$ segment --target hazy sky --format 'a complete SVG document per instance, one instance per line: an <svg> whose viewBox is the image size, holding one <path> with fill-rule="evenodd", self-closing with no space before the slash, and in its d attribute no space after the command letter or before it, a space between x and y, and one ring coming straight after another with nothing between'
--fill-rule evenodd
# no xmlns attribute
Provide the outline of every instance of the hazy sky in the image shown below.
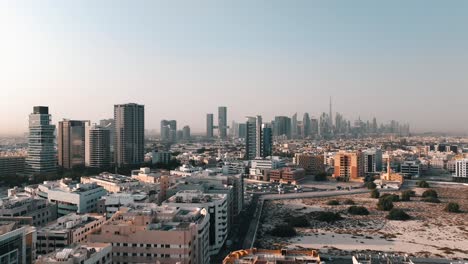
<svg viewBox="0 0 468 264"><path fill-rule="evenodd" d="M97 120L113 116L113 104L132 102L146 104L146 129L159 128L160 119L178 119L178 126L190 125L193 131L204 131L206 113L214 111L216 119L218 105L228 106L228 124L234 119L243 122L244 116L260 114L268 121L275 115L290 115L307 111L313 117L328 109L328 97L333 96L334 110L344 113L346 117L369 119L375 115L379 122L393 119L410 122L414 131L468 132L468 1L397 1L331 1L218 1L115 1L32 1L0 1L0 134L20 133L26 131L28 116L34 105L49 105L54 123L64 118Z"/></svg>

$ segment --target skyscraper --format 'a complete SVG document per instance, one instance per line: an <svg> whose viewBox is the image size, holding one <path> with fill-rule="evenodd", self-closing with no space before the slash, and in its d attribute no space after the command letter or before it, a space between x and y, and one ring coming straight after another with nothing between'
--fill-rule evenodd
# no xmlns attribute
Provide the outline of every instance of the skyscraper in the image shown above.
<svg viewBox="0 0 468 264"><path fill-rule="evenodd" d="M98 126L95 124L91 125L87 124L85 128L85 164L87 167L100 168L106 168L110 167L111 161L111 130L106 127Z"/></svg>
<svg viewBox="0 0 468 264"><path fill-rule="evenodd" d="M64 168L70 169L76 166L85 166L85 126L89 125L89 121L69 120L64 120L59 122L58 127L57 139L58 149L58 165Z"/></svg>
<svg viewBox="0 0 468 264"><path fill-rule="evenodd" d="M56 153L54 144L55 136L54 134L55 130L55 125L51 125L51 116L49 113L47 106L35 106L33 109L33 113L29 115L29 126L28 149L28 156L26 160L26 174L31 176L38 175L51 175L56 174Z"/></svg>
<svg viewBox="0 0 468 264"><path fill-rule="evenodd" d="M256 151L257 145L256 141L257 139L256 133L257 121L255 117L247 117L246 126L246 153L245 155L246 159L250 160L255 158L257 153Z"/></svg>
<svg viewBox="0 0 468 264"><path fill-rule="evenodd" d="M206 134L207 138L212 138L213 136L214 125L214 121L213 114L209 113L208 115L207 113L207 117L206 122L207 120L206 129Z"/></svg>
<svg viewBox="0 0 468 264"><path fill-rule="evenodd" d="M141 164L144 160L144 131L145 127L144 120L144 105L140 105L132 103L124 104L114 105L115 135L115 162L118 167L129 164Z"/></svg>
<svg viewBox="0 0 468 264"><path fill-rule="evenodd" d="M227 136L227 127L228 129L227 122L227 107L223 106L219 106L221 107L218 107L218 125L219 137L223 139L225 139Z"/></svg>
<svg viewBox="0 0 468 264"><path fill-rule="evenodd" d="M270 156L272 152L273 136L272 130L271 126L262 123L262 119L261 115L256 117L247 117L246 126L247 131L246 136L246 158L251 160L259 157L263 157Z"/></svg>
<svg viewBox="0 0 468 264"><path fill-rule="evenodd" d="M263 130L262 123L262 118L259 114L256 118L256 140L256 149L255 154L256 152L256 157L261 157L263 156L262 151L262 145L263 141L262 136L262 128Z"/></svg>
<svg viewBox="0 0 468 264"><path fill-rule="evenodd" d="M302 120L303 126L302 132L303 134L303 138L308 138L306 137L310 136L311 130L311 121L308 113L304 113L303 118L303 122Z"/></svg>
<svg viewBox="0 0 468 264"><path fill-rule="evenodd" d="M296 113L292 116L291 121L291 134L292 138L297 138L298 136L298 126L297 113Z"/></svg>
<svg viewBox="0 0 468 264"><path fill-rule="evenodd" d="M263 124L262 129L262 146L261 157L267 157L272 155L273 149L273 134L272 130L271 125L265 124Z"/></svg>
<svg viewBox="0 0 468 264"><path fill-rule="evenodd" d="M110 119L112 118L108 119L104 119L100 120L99 125L99 126L103 128L107 128L110 132L110 141L111 159L111 163L114 156L112 154L114 151L114 145L115 141L114 137L115 131L115 123L114 119Z"/></svg>
<svg viewBox="0 0 468 264"><path fill-rule="evenodd" d="M191 139L191 134L190 127L188 126L184 126L183 129L183 135L182 139L187 141Z"/></svg>
<svg viewBox="0 0 468 264"><path fill-rule="evenodd" d="M283 116L277 116L275 117L274 126L274 136L286 136L289 140L291 137L291 120L289 117Z"/></svg>
<svg viewBox="0 0 468 264"><path fill-rule="evenodd" d="M162 141L175 142L177 139L177 121L175 120L162 120L160 124L160 128L161 138Z"/></svg>

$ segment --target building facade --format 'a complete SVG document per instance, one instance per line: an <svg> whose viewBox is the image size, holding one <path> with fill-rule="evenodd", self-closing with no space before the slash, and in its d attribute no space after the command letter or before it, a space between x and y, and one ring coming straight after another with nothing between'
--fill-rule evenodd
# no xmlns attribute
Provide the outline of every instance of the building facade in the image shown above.
<svg viewBox="0 0 468 264"><path fill-rule="evenodd" d="M340 178L345 181L363 181L365 176L364 171L364 159L361 151L356 151L354 152L339 152L335 155L334 162L334 172L333 177Z"/></svg>
<svg viewBox="0 0 468 264"><path fill-rule="evenodd" d="M114 105L115 135L115 158L114 160L116 165L120 167L124 165L139 164L143 163L144 159L144 135L145 123L144 106L132 103L128 104Z"/></svg>
<svg viewBox="0 0 468 264"><path fill-rule="evenodd" d="M325 172L324 157L324 155L303 154L297 153L296 153L294 157L294 164L304 169L307 175L308 174L317 175L317 174Z"/></svg>
<svg viewBox="0 0 468 264"><path fill-rule="evenodd" d="M76 166L85 166L85 127L90 125L90 121L68 120L64 120L59 122L58 127L57 135L58 155L58 165L66 169L70 169Z"/></svg>
<svg viewBox="0 0 468 264"><path fill-rule="evenodd" d="M111 154L111 132L110 128L94 125L87 125L85 128L85 166L89 167L98 168L110 168L112 159Z"/></svg>
<svg viewBox="0 0 468 264"><path fill-rule="evenodd" d="M106 219L104 215L90 214L79 215L75 214L70 214L59 218L54 222L37 230L37 241L36 248L38 254L46 254L69 246L75 243L83 243L87 242L88 236L99 228L105 223Z"/></svg>
<svg viewBox="0 0 468 264"><path fill-rule="evenodd" d="M223 106L219 106L221 107L218 107L218 128L219 136L222 140L223 139L227 138L227 132L228 128L227 123L227 107Z"/></svg>
<svg viewBox="0 0 468 264"><path fill-rule="evenodd" d="M55 142L55 125L51 125L51 116L48 107L44 106L35 106L33 109L33 113L29 115L29 125L28 148L28 156L26 159L26 166L25 171L28 176L42 175L53 175L57 173Z"/></svg>
<svg viewBox="0 0 468 264"><path fill-rule="evenodd" d="M69 179L64 179L57 181L48 181L38 185L35 191L38 196L47 200L51 203L57 205L58 215L60 217L72 213L84 213L95 212L97 209L97 201L103 196L107 194L106 190L102 187L94 183L90 184L80 184L73 182Z"/></svg>

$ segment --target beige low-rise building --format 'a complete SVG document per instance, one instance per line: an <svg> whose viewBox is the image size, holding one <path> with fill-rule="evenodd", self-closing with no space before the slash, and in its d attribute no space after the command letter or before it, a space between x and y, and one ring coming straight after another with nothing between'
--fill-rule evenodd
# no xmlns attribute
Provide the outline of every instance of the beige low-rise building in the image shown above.
<svg viewBox="0 0 468 264"><path fill-rule="evenodd" d="M88 183L94 183L102 187L109 192L114 192L114 193L123 191L139 185L139 181L130 177L122 175L108 173L105 172L95 176L81 177L81 183L87 184Z"/></svg>
<svg viewBox="0 0 468 264"><path fill-rule="evenodd" d="M106 224L102 226L101 230L91 235L89 240L94 242L111 243L113 263L149 263L172 264L209 264L208 246L210 221L209 220L209 215L204 208L185 208L166 206L157 206L153 204L142 204L140 205L134 205L133 208L123 208L111 217Z"/></svg>
<svg viewBox="0 0 468 264"><path fill-rule="evenodd" d="M106 219L103 215L93 214L78 215L76 214L71 214L59 218L54 222L42 228L37 231L37 242L36 246L38 254L46 254L66 247L75 243L82 243L87 241L89 235L100 228L105 223Z"/></svg>
<svg viewBox="0 0 468 264"><path fill-rule="evenodd" d="M72 245L71 247L58 250L54 252L44 255L39 256L35 263L36 264L103 264L112 264L112 249L111 244L105 243L87 243L85 244L80 244Z"/></svg>

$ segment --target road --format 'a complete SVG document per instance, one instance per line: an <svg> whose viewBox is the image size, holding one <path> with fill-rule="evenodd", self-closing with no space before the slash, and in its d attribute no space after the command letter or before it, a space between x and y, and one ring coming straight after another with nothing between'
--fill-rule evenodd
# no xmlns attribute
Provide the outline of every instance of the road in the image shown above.
<svg viewBox="0 0 468 264"><path fill-rule="evenodd" d="M370 190L362 188L361 189L349 190L351 191L345 190L327 191L305 192L299 193L277 194L272 194L262 195L260 199L267 200L291 199L309 198L322 197L338 196L343 195L350 195L355 194L366 193L370 192Z"/></svg>

